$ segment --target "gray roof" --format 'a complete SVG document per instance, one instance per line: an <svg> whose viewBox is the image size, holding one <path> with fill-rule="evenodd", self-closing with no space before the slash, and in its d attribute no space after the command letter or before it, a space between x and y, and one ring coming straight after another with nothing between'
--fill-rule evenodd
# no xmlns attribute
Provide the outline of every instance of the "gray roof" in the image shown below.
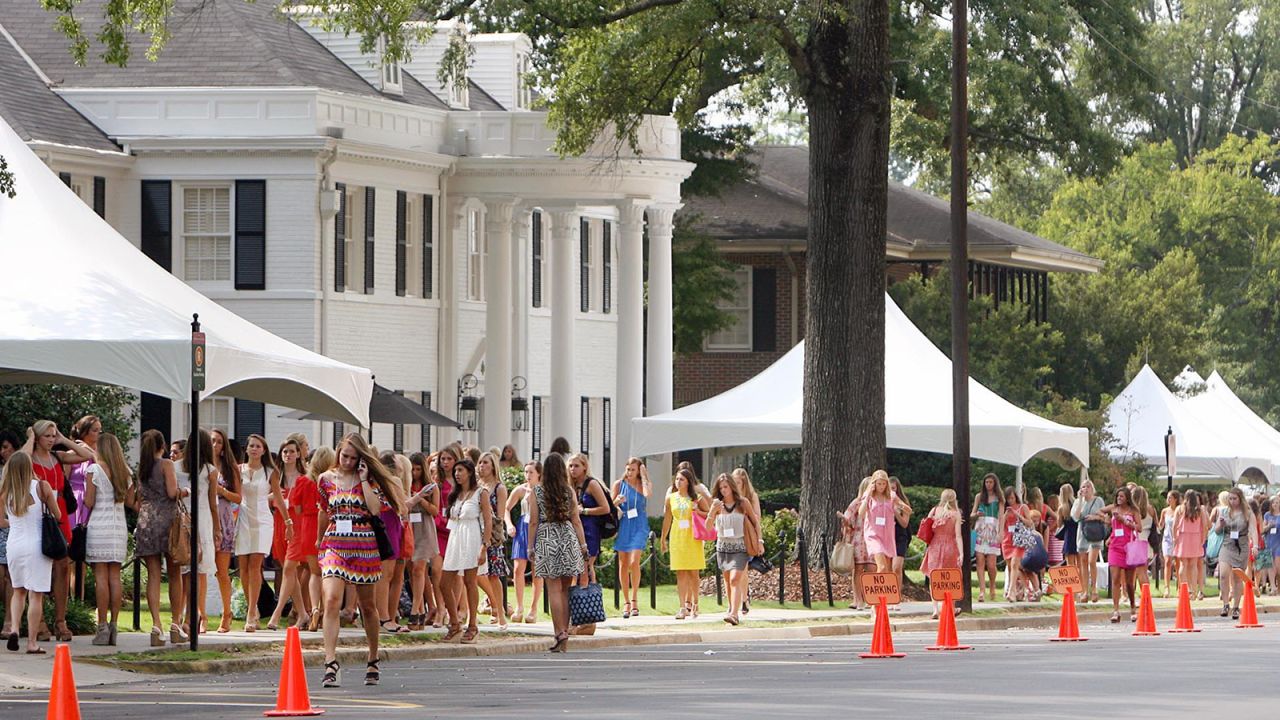
<svg viewBox="0 0 1280 720"><path fill-rule="evenodd" d="M408 73L404 73L404 95L382 94L297 24L276 11L276 2L235 0L177 0L169 25L171 38L155 62L146 60L147 37L132 37L132 58L125 69L102 61L102 45L93 39L99 29L106 0L83 0L75 10L91 40L86 66L76 66L70 54L68 39L53 26L55 16L32 0L0 0L0 17L17 42L57 87L315 87L365 96L375 96L443 110L448 107Z"/></svg>
<svg viewBox="0 0 1280 720"><path fill-rule="evenodd" d="M122 151L104 133L52 91L7 38L0 34L0 110L0 115L24 141L40 141L101 151L116 152Z"/></svg>
<svg viewBox="0 0 1280 720"><path fill-rule="evenodd" d="M475 111L503 111L506 109L484 90L472 80L468 79L469 86L468 91L468 109Z"/></svg>
<svg viewBox="0 0 1280 720"><path fill-rule="evenodd" d="M717 197L689 197L683 211L697 214L697 230L723 242L747 245L791 241L804 242L807 236L808 218L807 211L809 152L806 146L761 145L753 148L753 160L758 168L757 178L732 185ZM950 224L949 202L890 180L888 192L887 242L890 247L920 258L945 257L949 250ZM1011 252L1057 259L1073 265L1100 267L1101 262L1085 254L975 212L969 211L969 241L971 254L975 259L1007 257Z"/></svg>

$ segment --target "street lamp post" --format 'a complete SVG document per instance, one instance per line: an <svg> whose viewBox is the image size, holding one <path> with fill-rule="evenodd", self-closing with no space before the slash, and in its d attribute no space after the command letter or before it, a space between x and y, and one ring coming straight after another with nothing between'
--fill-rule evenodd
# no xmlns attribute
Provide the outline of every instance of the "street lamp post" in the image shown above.
<svg viewBox="0 0 1280 720"><path fill-rule="evenodd" d="M950 259L951 290L953 413L952 484L961 512L961 557L963 588L962 609L972 611L970 552L969 536L971 504L970 481L970 446L968 372L969 362L968 313L967 167L968 58L967 0L953 0L952 39L951 178L950 212L951 230Z"/></svg>

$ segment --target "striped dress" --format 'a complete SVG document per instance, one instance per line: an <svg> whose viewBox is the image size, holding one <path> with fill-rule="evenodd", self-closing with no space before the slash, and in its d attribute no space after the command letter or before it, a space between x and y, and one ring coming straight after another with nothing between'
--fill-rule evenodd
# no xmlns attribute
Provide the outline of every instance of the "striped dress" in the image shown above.
<svg viewBox="0 0 1280 720"><path fill-rule="evenodd" d="M329 518L329 525L319 547L319 562L323 577L338 577L351 584L362 585L376 584L381 579L381 562L375 537L369 521L370 516L359 484L348 490L340 489L327 474L321 479L319 486L322 508ZM350 522L349 532L344 526Z"/></svg>

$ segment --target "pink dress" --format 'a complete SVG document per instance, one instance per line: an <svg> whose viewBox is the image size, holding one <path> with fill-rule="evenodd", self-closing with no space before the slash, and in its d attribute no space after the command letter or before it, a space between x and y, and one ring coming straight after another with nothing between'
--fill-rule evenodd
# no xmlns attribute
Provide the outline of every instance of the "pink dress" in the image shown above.
<svg viewBox="0 0 1280 720"><path fill-rule="evenodd" d="M894 516L894 501L892 497L888 500L881 500L869 495L865 500L867 504L866 519L863 529L863 536L868 556L873 559L876 555L883 555L891 558L896 557L896 546L894 534L894 529L896 522Z"/></svg>
<svg viewBox="0 0 1280 720"><path fill-rule="evenodd" d="M1122 522L1120 513L1114 513L1111 520L1112 532L1108 548L1108 562L1111 567L1120 568L1126 568L1130 567L1127 563L1127 548L1130 541L1134 536L1135 530L1127 526ZM1132 520L1132 515L1125 515Z"/></svg>
<svg viewBox="0 0 1280 720"><path fill-rule="evenodd" d="M1178 558L1186 558L1191 559L1203 557L1205 552L1204 544L1205 540L1203 529L1203 514L1205 510L1201 509L1201 516L1193 519L1184 515L1177 521L1175 529L1175 538L1172 556Z"/></svg>
<svg viewBox="0 0 1280 720"><path fill-rule="evenodd" d="M845 540L853 546L854 563L863 565L873 563L872 559L868 556L859 515L861 504L860 499L856 498L849 505L844 514L846 523L845 528Z"/></svg>
<svg viewBox="0 0 1280 720"><path fill-rule="evenodd" d="M935 515L932 539L928 545L921 564L921 570L926 576L933 570L943 568L959 568L961 564L960 549L957 544L955 527L957 519L954 513L947 512L945 520L939 521Z"/></svg>

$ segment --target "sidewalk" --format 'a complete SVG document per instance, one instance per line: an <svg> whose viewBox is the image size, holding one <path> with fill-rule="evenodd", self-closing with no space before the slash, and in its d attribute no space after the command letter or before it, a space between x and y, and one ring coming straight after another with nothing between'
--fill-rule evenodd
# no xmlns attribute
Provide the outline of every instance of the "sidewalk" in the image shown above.
<svg viewBox="0 0 1280 720"><path fill-rule="evenodd" d="M711 598L704 598L700 617L677 621L672 616L645 614L628 619L611 618L598 626L594 637L573 637L574 645L585 649L638 645L667 644L865 634L871 631L871 613L826 605L780 609L759 608L746 615L738 628L723 623L723 612ZM147 634L121 631L116 648L90 645L91 636L78 636L71 642L77 686L119 683L137 679L137 673L222 673L279 666L285 634L284 630L201 635L199 655L191 656L186 645L152 649ZM545 651L552 627L545 613L538 624L512 625L506 632L482 623L480 641L476 645L439 644L442 628L398 636L382 635L384 656L394 660L443 658ZM958 630L1056 629L1061 605L1055 597L1040 603L975 603L975 613L958 616ZM34 656L0 650L0 693L20 689L48 688L52 671L53 643L42 643L49 654ZM907 602L889 612L895 632L933 632L936 627L930 602ZM340 637L342 662L362 662L364 638L361 628L343 628ZM1112 610L1109 599L1099 603L1078 605L1080 623L1106 623ZM321 633L301 633L307 665L320 664ZM1174 599L1154 598L1155 611L1162 625L1171 622L1177 605ZM1216 617L1220 608L1215 598L1193 603L1196 617ZM1259 615L1280 613L1280 599L1265 597L1258 600ZM1127 606L1122 606L1123 621L1128 622Z"/></svg>

